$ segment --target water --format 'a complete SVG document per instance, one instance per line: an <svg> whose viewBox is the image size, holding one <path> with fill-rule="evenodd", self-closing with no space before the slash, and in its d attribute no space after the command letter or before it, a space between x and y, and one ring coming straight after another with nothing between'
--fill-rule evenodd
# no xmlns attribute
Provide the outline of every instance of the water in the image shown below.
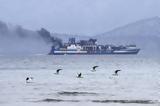
<svg viewBox="0 0 160 106"><path fill-rule="evenodd" d="M158 106L160 99L160 84L159 80L160 64L160 60L155 58L148 58L129 55L130 56L124 55L92 56L73 56L30 56L24 57L20 56L14 57L9 57L1 56L0 59L0 106L15 106L19 105L42 106L51 106L55 105L64 106L64 105L77 106L87 105L94 106L142 106ZM33 83L26 83L25 81L26 77L34 77ZM122 69L118 76L114 76L112 75L116 69ZM92 72L91 66L98 65L97 72ZM54 74L58 68L63 68L59 75ZM83 78L77 78L77 74L81 72Z"/></svg>

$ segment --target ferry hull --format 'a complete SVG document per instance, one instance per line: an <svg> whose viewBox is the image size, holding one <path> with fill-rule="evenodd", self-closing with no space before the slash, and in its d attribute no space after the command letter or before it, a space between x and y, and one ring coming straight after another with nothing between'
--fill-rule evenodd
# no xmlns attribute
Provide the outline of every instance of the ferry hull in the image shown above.
<svg viewBox="0 0 160 106"><path fill-rule="evenodd" d="M136 49L138 50L126 51L128 50L124 51L126 50L121 51L123 50L116 51L104 52L90 52L90 53L86 51L76 52L78 51L71 51L73 52L67 51L55 51L49 54L52 55L108 55L121 54L121 55L126 54L124 55L129 54L134 55L138 54L138 53L140 49Z"/></svg>

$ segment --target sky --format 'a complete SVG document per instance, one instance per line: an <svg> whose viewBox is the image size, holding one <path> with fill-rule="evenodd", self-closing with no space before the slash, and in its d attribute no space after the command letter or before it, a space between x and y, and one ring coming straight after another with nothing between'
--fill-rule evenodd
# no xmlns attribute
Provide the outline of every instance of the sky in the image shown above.
<svg viewBox="0 0 160 106"><path fill-rule="evenodd" d="M160 16L160 0L0 0L0 20L14 25L20 25L27 29L38 30L42 27L46 28L47 29L52 32L72 34L78 34L91 36L97 34L106 32L114 28L139 20L147 18L155 17L156 16Z"/></svg>

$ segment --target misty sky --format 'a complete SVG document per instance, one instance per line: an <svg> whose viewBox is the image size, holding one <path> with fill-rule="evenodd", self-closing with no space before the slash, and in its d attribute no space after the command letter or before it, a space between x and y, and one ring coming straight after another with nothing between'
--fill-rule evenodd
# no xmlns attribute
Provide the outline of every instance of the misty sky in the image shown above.
<svg viewBox="0 0 160 106"><path fill-rule="evenodd" d="M36 30L40 29L42 27L46 28L50 31L52 32L67 33L77 34L94 35L96 34L105 32L119 26L142 19L147 18L158 16L160 16L160 0L0 0L0 20L15 25L21 25L25 28Z"/></svg>

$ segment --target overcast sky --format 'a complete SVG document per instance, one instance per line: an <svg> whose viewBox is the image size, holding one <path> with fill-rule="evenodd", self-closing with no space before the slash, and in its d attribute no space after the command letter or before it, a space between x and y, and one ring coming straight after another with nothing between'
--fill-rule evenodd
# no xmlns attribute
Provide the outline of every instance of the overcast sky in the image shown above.
<svg viewBox="0 0 160 106"><path fill-rule="evenodd" d="M52 32L67 33L79 34L94 35L96 34L105 32L119 26L142 19L147 18L158 16L160 16L160 0L0 0L0 20L9 23L16 25L21 25L25 28L36 30L40 29L42 26Z"/></svg>

